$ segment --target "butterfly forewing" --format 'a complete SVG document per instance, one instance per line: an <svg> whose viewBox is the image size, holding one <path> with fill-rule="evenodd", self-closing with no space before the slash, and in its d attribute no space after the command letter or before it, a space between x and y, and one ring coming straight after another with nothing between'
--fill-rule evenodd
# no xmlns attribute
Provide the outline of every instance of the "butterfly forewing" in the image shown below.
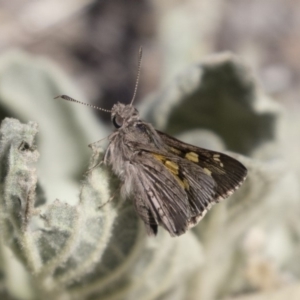
<svg viewBox="0 0 300 300"><path fill-rule="evenodd" d="M197 163L184 157L179 157L179 152L174 154L168 149L158 149L148 144L138 143L134 143L133 148L140 150L139 160L135 162L141 169L140 174L137 179L137 185L143 185L134 198L134 202L139 201L144 201L142 205L149 208L157 223L161 225L170 232L171 236L183 234L189 228L195 225L201 219L216 200L216 192L218 189L215 179L202 167ZM144 211L137 211L146 224L147 228L147 221L145 222ZM140 197L141 192L146 195Z"/></svg>
<svg viewBox="0 0 300 300"><path fill-rule="evenodd" d="M157 132L164 142L170 147L170 151L177 155L198 165L210 176L215 180L216 184L215 195L212 200L216 202L226 198L230 195L242 184L246 177L247 173L247 169L237 160L225 154L201 148L188 144L182 142L162 132L158 131Z"/></svg>

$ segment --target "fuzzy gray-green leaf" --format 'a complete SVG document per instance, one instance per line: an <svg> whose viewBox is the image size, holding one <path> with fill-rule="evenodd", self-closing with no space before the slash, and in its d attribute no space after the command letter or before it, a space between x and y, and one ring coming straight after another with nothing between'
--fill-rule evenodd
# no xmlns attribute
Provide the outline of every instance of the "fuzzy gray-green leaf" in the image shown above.
<svg viewBox="0 0 300 300"><path fill-rule="evenodd" d="M261 92L249 68L235 55L228 53L209 56L201 62L192 66L176 78L168 88L152 97L151 105L144 109L148 118L158 127L173 135L198 128L210 130L222 137L228 149L245 154L249 154L260 145L275 138L274 129L279 108Z"/></svg>

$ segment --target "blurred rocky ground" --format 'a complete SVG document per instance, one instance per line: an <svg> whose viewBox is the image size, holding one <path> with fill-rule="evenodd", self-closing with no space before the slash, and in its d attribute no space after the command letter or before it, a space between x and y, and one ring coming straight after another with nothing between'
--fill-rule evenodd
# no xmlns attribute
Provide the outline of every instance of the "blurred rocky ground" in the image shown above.
<svg viewBox="0 0 300 300"><path fill-rule="evenodd" d="M298 109L300 66L299 54L300 50L300 12L298 0L253 0L214 1L206 0L171 1L163 0L150 1L120 0L111 1L71 0L61 1L55 0L31 1L12 0L0 2L0 52L14 48L20 48L30 53L46 56L57 62L78 84L90 101L98 104L105 108L110 108L115 101L128 102L132 94L136 73L136 64L138 49L141 44L144 48L144 55L141 82L139 89L139 99L176 75L182 67L214 52L231 51L241 56L252 67L264 90L277 101L293 109Z"/></svg>

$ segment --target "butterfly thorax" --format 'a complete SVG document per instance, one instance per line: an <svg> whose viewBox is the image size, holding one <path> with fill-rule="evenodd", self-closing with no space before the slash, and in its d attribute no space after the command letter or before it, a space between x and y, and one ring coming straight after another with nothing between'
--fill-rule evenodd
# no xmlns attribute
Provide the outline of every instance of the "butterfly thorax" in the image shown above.
<svg viewBox="0 0 300 300"><path fill-rule="evenodd" d="M126 177L126 173L131 167L135 167L137 157L141 155L143 151L147 151L151 149L156 149L160 151L164 151L166 146L161 139L152 125L141 120L137 109L130 105L126 105L120 103L113 105L111 117L112 122L116 129L109 137L109 145L106 151L105 158L105 163L111 166L113 170L119 177L122 181Z"/></svg>

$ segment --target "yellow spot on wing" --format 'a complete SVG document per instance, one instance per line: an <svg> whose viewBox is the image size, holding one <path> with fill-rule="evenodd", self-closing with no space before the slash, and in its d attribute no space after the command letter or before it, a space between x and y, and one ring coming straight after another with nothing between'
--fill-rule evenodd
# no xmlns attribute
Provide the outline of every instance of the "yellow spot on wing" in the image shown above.
<svg viewBox="0 0 300 300"><path fill-rule="evenodd" d="M175 178L179 184L184 190L185 187L184 182L177 176L175 174Z"/></svg>
<svg viewBox="0 0 300 300"><path fill-rule="evenodd" d="M165 165L174 175L178 175L179 166L175 163L171 161L167 160L165 163Z"/></svg>
<svg viewBox="0 0 300 300"><path fill-rule="evenodd" d="M186 152L185 158L193 162L197 163L199 162L199 158L197 154L194 152L188 152L187 154Z"/></svg>
<svg viewBox="0 0 300 300"><path fill-rule="evenodd" d="M181 151L175 148L171 147L170 146L170 151L178 155L181 155L183 153Z"/></svg>
<svg viewBox="0 0 300 300"><path fill-rule="evenodd" d="M185 190L189 190L189 184L187 180L185 178L182 180L177 176L175 174L175 178L181 187Z"/></svg>
<svg viewBox="0 0 300 300"><path fill-rule="evenodd" d="M151 155L155 156L153 157L162 162L164 162L166 158L165 157L165 156L158 154L154 153Z"/></svg>
<svg viewBox="0 0 300 300"><path fill-rule="evenodd" d="M218 154L214 154L213 156L213 160L220 162L220 155Z"/></svg>
<svg viewBox="0 0 300 300"><path fill-rule="evenodd" d="M189 185L188 181L184 178L183 180L178 176L179 172L179 168L178 164L169 160L166 160L166 157L162 155L158 154L153 154L154 157L158 160L162 162L165 166L174 176L178 183L184 190L188 190L189 189Z"/></svg>
<svg viewBox="0 0 300 300"><path fill-rule="evenodd" d="M189 190L189 184L187 180L187 179L184 178L183 180L184 188L187 190Z"/></svg>
<svg viewBox="0 0 300 300"><path fill-rule="evenodd" d="M171 161L166 159L166 157L162 155L153 153L152 155L158 160L161 161L170 172L175 175L178 175L179 171L179 167L177 163Z"/></svg>
<svg viewBox="0 0 300 300"><path fill-rule="evenodd" d="M208 169L207 168L203 168L204 173L208 174L207 175L211 176L212 172Z"/></svg>

